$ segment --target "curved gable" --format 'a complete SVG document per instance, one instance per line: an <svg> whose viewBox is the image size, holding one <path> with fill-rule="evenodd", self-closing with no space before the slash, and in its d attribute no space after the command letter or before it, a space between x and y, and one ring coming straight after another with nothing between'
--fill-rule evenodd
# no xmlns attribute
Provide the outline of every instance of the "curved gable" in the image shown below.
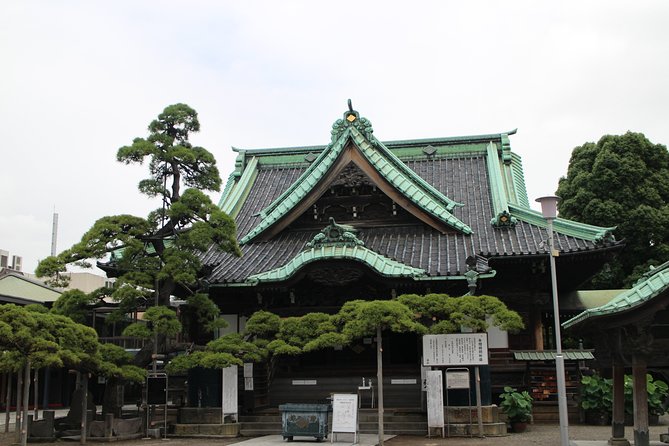
<svg viewBox="0 0 669 446"><path fill-rule="evenodd" d="M407 211L425 223L441 232L456 231L466 234L472 233L471 228L457 218L451 213L454 208L462 205L451 200L426 182L407 166L372 135L371 123L366 118L359 118L357 112L351 111L333 125L332 141L304 173L283 193L259 214L262 219L254 228L241 239L239 243L244 244L257 239L266 240L275 235L297 218L325 192L333 180L351 163L355 164L368 175L375 185Z"/></svg>

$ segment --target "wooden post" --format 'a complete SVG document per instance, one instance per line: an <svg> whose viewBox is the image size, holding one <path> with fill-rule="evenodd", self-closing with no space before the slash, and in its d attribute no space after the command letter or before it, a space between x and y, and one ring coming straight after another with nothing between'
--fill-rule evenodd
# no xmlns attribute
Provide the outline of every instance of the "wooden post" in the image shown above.
<svg viewBox="0 0 669 446"><path fill-rule="evenodd" d="M542 312L540 308L535 308L532 314L532 319L534 332L535 350L539 351L543 351L544 349L543 326L542 321Z"/></svg>
<svg viewBox="0 0 669 446"><path fill-rule="evenodd" d="M609 445L629 446L629 441L625 437L625 429L624 388L624 368L623 364L613 363L613 397L612 420L612 435L609 441Z"/></svg>
<svg viewBox="0 0 669 446"><path fill-rule="evenodd" d="M646 378L647 370L645 358L642 358L638 355L634 355L632 368L633 374L633 400L634 422L634 442L635 446L649 446L649 432L648 409L647 386L647 382Z"/></svg>

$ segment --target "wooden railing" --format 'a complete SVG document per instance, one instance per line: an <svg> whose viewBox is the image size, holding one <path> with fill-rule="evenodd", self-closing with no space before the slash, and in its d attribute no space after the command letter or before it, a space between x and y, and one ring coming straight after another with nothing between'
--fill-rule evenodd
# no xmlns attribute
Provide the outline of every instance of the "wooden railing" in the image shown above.
<svg viewBox="0 0 669 446"><path fill-rule="evenodd" d="M110 343L121 347L125 349L135 349L139 350L145 345L147 341L143 339L134 337L122 336L118 336L114 337L99 337L99 341L102 343Z"/></svg>

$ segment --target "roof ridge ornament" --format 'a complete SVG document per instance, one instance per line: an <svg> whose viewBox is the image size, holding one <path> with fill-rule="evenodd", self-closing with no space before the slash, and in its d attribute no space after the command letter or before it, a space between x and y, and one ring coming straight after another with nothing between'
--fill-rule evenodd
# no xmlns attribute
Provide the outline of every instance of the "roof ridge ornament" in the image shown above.
<svg viewBox="0 0 669 446"><path fill-rule="evenodd" d="M354 127L364 135L368 140L372 141L373 128L371 123L367 118L361 117L357 111L353 109L352 103L351 99L348 99L348 110L343 115L343 119L339 119L333 124L331 132L331 144L337 141L347 128Z"/></svg>
<svg viewBox="0 0 669 446"><path fill-rule="evenodd" d="M354 227L349 225L337 224L334 219L335 218L329 217L329 225L323 229L309 242L304 246L308 249L323 245L340 244L355 246L364 246L364 242L357 238L355 234L357 231Z"/></svg>

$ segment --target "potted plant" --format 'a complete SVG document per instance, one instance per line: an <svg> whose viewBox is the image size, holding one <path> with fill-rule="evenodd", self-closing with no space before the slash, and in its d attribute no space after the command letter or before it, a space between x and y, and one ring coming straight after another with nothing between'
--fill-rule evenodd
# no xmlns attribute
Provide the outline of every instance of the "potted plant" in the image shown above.
<svg viewBox="0 0 669 446"><path fill-rule="evenodd" d="M612 411L612 381L596 373L591 375L582 377L581 381L580 404L585 412L585 420L587 424L600 425L605 425L609 424Z"/></svg>
<svg viewBox="0 0 669 446"><path fill-rule="evenodd" d="M530 421L532 414L532 398L527 391L518 392L517 389L505 385L503 393L500 396L501 401L499 407L507 416L509 424L513 432L522 432L526 429L528 420Z"/></svg>

